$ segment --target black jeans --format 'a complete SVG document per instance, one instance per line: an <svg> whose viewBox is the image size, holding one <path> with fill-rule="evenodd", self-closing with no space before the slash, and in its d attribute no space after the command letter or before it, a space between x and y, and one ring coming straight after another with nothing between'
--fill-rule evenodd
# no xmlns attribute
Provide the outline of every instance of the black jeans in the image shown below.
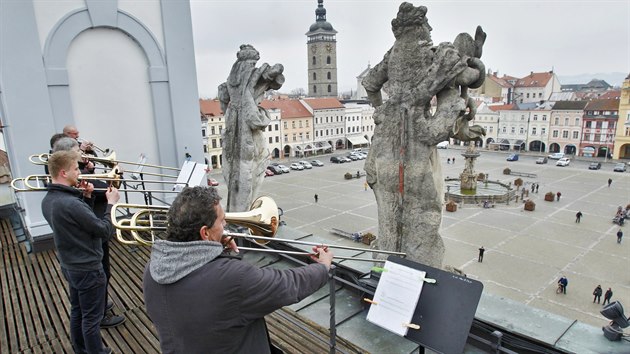
<svg viewBox="0 0 630 354"><path fill-rule="evenodd" d="M64 276L68 282L71 307L70 324L70 332L72 344L76 354L99 354L104 352L104 348L100 331L100 323L103 317L103 313L105 305L107 280L103 269L92 271L77 271L62 269Z"/></svg>

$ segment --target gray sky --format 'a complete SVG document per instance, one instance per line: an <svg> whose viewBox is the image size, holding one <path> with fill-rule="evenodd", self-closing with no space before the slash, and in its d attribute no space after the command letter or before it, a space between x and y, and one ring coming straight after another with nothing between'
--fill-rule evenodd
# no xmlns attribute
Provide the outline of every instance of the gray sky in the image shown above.
<svg viewBox="0 0 630 354"><path fill-rule="evenodd" d="M427 17L432 28L433 43L452 42L458 33L467 32L474 36L475 27L480 24L487 34L482 59L488 68L503 74L521 77L533 72L553 70L560 76L617 72L630 73L630 0L595 0L591 1L569 0L524 1L510 0L479 1L474 0L434 0L430 1L410 1L416 6L423 5L428 7ZM284 64L286 80L281 92L289 92L297 87L306 89L307 79L306 31L315 20L316 0L191 0L191 6L199 93L202 98L215 98L218 84L225 81L241 44L251 44L262 54L259 63ZM390 23L402 1L372 0L324 0L328 20L338 32L337 39L338 81L340 93L356 88L356 76L366 68L368 63L377 64L394 41Z"/></svg>

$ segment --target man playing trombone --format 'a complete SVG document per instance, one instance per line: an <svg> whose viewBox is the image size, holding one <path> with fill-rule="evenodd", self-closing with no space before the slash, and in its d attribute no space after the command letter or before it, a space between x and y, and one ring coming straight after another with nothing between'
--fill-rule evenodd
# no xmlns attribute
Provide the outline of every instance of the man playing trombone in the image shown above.
<svg viewBox="0 0 630 354"><path fill-rule="evenodd" d="M53 182L48 185L48 192L42 202L42 213L52 229L54 241L62 272L68 282L71 308L70 323L70 335L74 351L78 353L111 353L110 349L103 346L100 327L105 305L107 280L102 263L103 252L102 247L102 239L110 238L114 230L111 222L110 209L119 199L119 193L115 188L109 189L106 194L108 203L106 212L101 219L96 216L91 208L93 185L84 180L79 184L79 171L78 160L82 157L75 151L57 151L50 156L48 164Z"/></svg>
<svg viewBox="0 0 630 354"><path fill-rule="evenodd" d="M168 212L168 223L165 240L155 240L152 247L151 258L144 272L143 284L144 296L147 312L157 328L162 352L167 353L271 353L271 348L264 317L280 308L300 301L326 284L333 253L326 247L313 247L317 257L311 257L316 263L297 268L283 270L271 269L261 269L239 259L224 254L224 246L238 252L235 242L224 240L225 213L220 203L221 198L215 189L210 187L187 187L177 196Z"/></svg>

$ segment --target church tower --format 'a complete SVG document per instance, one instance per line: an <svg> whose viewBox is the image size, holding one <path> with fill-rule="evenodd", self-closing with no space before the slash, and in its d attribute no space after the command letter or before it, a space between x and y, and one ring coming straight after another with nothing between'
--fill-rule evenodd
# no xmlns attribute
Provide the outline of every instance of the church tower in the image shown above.
<svg viewBox="0 0 630 354"><path fill-rule="evenodd" d="M323 0L318 0L318 6L316 10L316 22L311 25L307 33L308 81L308 97L337 97L338 93L337 82L336 37L336 32L330 23L326 21L326 10L323 5Z"/></svg>

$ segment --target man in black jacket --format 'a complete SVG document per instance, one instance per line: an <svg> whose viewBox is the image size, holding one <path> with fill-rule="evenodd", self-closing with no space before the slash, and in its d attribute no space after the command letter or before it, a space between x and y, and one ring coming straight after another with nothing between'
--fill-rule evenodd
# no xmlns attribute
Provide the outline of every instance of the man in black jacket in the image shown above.
<svg viewBox="0 0 630 354"><path fill-rule="evenodd" d="M223 228L225 224L225 214L219 202L221 198L213 187L187 187L176 198L169 210L168 217L167 240L156 240L153 244L150 261L144 272L143 284L144 296L147 312L157 329L162 353L247 353L268 354L271 349L264 316L280 308L300 301L326 284L333 255L327 248L315 247L314 251L319 257L312 257L317 263L290 269L262 269L236 258L223 255ZM235 243L230 240L228 247L237 250Z"/></svg>
<svg viewBox="0 0 630 354"><path fill-rule="evenodd" d="M74 151L60 151L52 154L48 161L52 182L48 187L48 192L42 202L42 213L52 229L54 241L62 272L68 282L71 307L70 332L73 348L76 353L111 353L110 349L103 346L100 330L100 324L105 306L106 286L106 278L102 263L103 252L102 247L102 239L111 237L114 232L110 217L111 206L119 200L119 193L114 187L106 192L108 203L106 212L102 218L97 217L91 209L93 185L85 181L79 182L79 166L80 154Z"/></svg>

